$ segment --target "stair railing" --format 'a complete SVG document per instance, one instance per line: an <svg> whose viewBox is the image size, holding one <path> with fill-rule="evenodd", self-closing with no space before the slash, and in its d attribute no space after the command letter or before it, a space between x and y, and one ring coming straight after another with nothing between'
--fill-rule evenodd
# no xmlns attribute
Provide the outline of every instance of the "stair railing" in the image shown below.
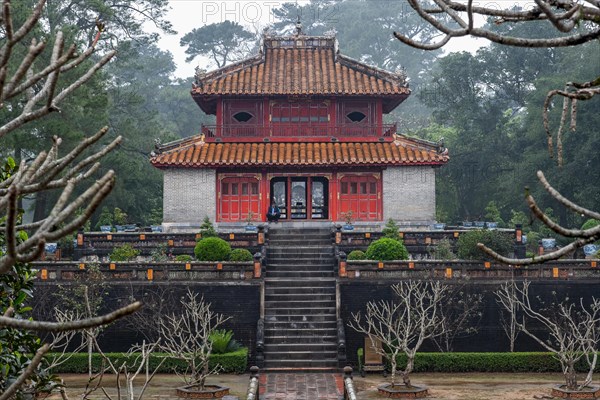
<svg viewBox="0 0 600 400"><path fill-rule="evenodd" d="M339 318L341 319L337 319L337 332L338 344L337 348L338 352L338 366L343 367L346 363L346 345L345 328L343 319Z"/></svg>
<svg viewBox="0 0 600 400"><path fill-rule="evenodd" d="M344 367L344 374L343 378L344 386L344 400L357 400L356 392L353 381L352 373L353 369L350 366Z"/></svg>
<svg viewBox="0 0 600 400"><path fill-rule="evenodd" d="M264 319L260 318L257 323L256 348L256 362L259 367L264 367Z"/></svg>
<svg viewBox="0 0 600 400"><path fill-rule="evenodd" d="M259 378L258 373L260 368L256 366L252 366L250 369L251 374L247 392L246 400L259 400Z"/></svg>

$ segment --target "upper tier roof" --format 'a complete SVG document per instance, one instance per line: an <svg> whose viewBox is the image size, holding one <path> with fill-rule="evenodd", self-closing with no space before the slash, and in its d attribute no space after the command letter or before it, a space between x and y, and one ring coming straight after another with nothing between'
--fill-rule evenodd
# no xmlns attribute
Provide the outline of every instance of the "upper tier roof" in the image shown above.
<svg viewBox="0 0 600 400"><path fill-rule="evenodd" d="M215 113L215 96L232 95L242 95L341 96L367 96L384 98L384 112L390 112L411 93L404 73L391 73L339 54L335 37L331 36L307 36L300 34L286 37L264 35L261 52L252 57L208 73L198 71L192 91L193 97L203 110L209 113Z"/></svg>
<svg viewBox="0 0 600 400"><path fill-rule="evenodd" d="M444 165L449 159L446 149L437 144L397 134L385 141L321 142L276 142L272 143L256 142L205 142L204 134L184 139L162 146L152 155L151 162L157 168L181 167L196 168L209 168L250 166L255 167L310 167L333 166L386 166L409 165Z"/></svg>

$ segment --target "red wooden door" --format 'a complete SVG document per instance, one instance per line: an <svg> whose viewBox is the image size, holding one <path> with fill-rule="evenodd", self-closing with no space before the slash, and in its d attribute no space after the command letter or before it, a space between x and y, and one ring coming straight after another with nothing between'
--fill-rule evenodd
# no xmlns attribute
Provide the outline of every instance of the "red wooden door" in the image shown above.
<svg viewBox="0 0 600 400"><path fill-rule="evenodd" d="M337 219L343 220L345 214L351 211L355 221L375 221L381 219L381 204L379 192L379 180L371 175L367 175L361 176L358 175L354 176L346 176L341 179L340 184L339 214Z"/></svg>
<svg viewBox="0 0 600 400"><path fill-rule="evenodd" d="M245 221L251 214L254 221L260 221L260 206L259 183L257 179L253 178L239 177L241 178L225 178L221 181L220 196L220 206L219 221L233 222L240 221Z"/></svg>

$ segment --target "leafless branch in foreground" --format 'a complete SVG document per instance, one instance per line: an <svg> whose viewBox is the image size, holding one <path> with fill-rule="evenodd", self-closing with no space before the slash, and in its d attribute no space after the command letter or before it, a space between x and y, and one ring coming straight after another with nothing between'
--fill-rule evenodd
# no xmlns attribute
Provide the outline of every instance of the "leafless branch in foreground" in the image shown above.
<svg viewBox="0 0 600 400"><path fill-rule="evenodd" d="M120 136L99 149L93 149L107 134L108 129L104 128L82 141L64 156L60 154L61 138L55 136L49 150L41 152L30 161L24 160L8 178L0 182L0 231L5 249L0 254L0 274L10 274L17 263L27 263L39 257L44 250L45 243L57 240L75 231L83 225L114 186L114 171L109 171L82 190L75 190L77 186L86 185L86 180L92 177L99 168L99 160L121 142ZM25 43L26 38L35 34L35 28L40 25L46 0L38 0L28 16L20 26L15 26L10 0L3 0L0 6L0 107L8 115L0 127L0 138L10 134L20 128L53 112L58 112L60 103L80 87L88 82L93 75L113 58L116 52L108 52L86 66L85 61L90 61L103 29L100 25L94 39L89 47L81 51L74 45L67 46L63 34L59 33L54 36L51 44L33 39ZM14 310L7 310L0 318L0 326L29 330L43 330L57 332L85 329L107 324L140 308L141 303L135 303L103 316L75 321L42 322L13 318ZM60 194L52 209L45 218L32 224L21 225L17 203L23 195L33 195L50 190L61 190ZM39 350L27 368L0 397L3 400L11 397L36 371L44 353L50 348L46 345ZM62 86L62 76L69 71L71 83ZM41 56L47 48L50 53L49 61L45 62ZM26 228L29 234L25 239L20 231ZM84 210L81 214L75 212L80 208Z"/></svg>
<svg viewBox="0 0 600 400"><path fill-rule="evenodd" d="M389 361L391 365L391 382L392 386L396 385L397 357L403 352L407 357L407 363L405 369L400 371L405 387L412 387L409 375L414 367L414 359L417 352L425 340L441 335L448 327L444 322L440 305L446 299L448 292L448 286L438 281L411 281L399 282L392 287L400 302L380 301L369 301L366 306L366 312L363 320L360 311L353 315L348 325L353 329L368 336L371 341L373 349Z"/></svg>
<svg viewBox="0 0 600 400"><path fill-rule="evenodd" d="M473 1L469 0L465 3L448 0L434 0L435 6L429 9L424 0L408 0L411 7L425 20L439 31L443 38L435 43L421 42L395 31L394 36L399 40L413 47L425 50L439 49L449 42L451 38L470 36L486 39L499 44L517 47L538 48L570 47L584 44L600 38L600 2L596 0L535 0L535 6L525 9L501 9L494 3L488 7L473 5ZM589 81L583 82L567 82L562 90L556 89L548 92L543 109L543 122L546 133L550 155L554 156L554 141L549 119L553 98L558 96L563 98L560 122L556 130L556 152L559 165L563 164L563 150L562 139L567 119L570 118L569 129L575 132L578 101L591 99L600 92L600 76ZM556 32L554 37L542 39L512 36L481 27L474 27L474 15L495 19L495 24L509 24L514 25L539 21L545 21L552 25Z"/></svg>
<svg viewBox="0 0 600 400"><path fill-rule="evenodd" d="M566 387L570 390L580 390L592 383L592 376L597 360L598 343L600 339L600 300L592 298L591 304L585 305L581 297L577 303L570 302L566 299L551 305L544 309L544 304L533 304L529 290L530 282L525 281L522 285L518 285L513 281L505 284L495 293L501 305L510 313L516 313L515 319L517 328L537 342L541 347L550 352L559 360L565 380ZM589 369L583 382L578 385L575 364L583 358L587 361ZM536 332L530 329L531 324L542 325L544 332Z"/></svg>
<svg viewBox="0 0 600 400"><path fill-rule="evenodd" d="M505 264L518 265L531 265L557 259L570 254L579 248L587 244L592 243L600 239L600 225L585 230L579 229L572 229L566 228L555 222L541 210L532 196L528 194L526 200L532 213L543 223L555 232L561 235L568 237L577 238L573 242L553 252L532 258L524 259L509 258L501 255L479 242L478 247L491 257ZM570 210L586 217L600 220L600 215L596 212L582 207L564 197L555 189L550 185L541 171L537 171L537 176L545 190L554 198Z"/></svg>

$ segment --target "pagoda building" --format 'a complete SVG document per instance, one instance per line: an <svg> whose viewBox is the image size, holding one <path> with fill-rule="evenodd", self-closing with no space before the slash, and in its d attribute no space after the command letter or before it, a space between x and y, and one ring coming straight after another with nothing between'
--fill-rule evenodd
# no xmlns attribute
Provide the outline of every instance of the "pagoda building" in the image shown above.
<svg viewBox="0 0 600 400"><path fill-rule="evenodd" d="M281 221L328 222L344 221L349 214L356 223L380 224L391 218L405 225L429 225L435 220L435 171L448 161L447 150L437 144L404 136L396 132L397 124L383 123L383 115L391 112L411 94L405 75L369 66L339 53L336 38L332 36L306 36L299 30L292 36L265 35L258 55L207 73L198 72L191 91L192 97L203 112L216 116L216 125L202 125L200 134L157 147L150 162L164 172L163 228L170 231L197 229L206 215L218 224L244 224L248 221L265 221L268 207L274 201L281 210Z"/></svg>

